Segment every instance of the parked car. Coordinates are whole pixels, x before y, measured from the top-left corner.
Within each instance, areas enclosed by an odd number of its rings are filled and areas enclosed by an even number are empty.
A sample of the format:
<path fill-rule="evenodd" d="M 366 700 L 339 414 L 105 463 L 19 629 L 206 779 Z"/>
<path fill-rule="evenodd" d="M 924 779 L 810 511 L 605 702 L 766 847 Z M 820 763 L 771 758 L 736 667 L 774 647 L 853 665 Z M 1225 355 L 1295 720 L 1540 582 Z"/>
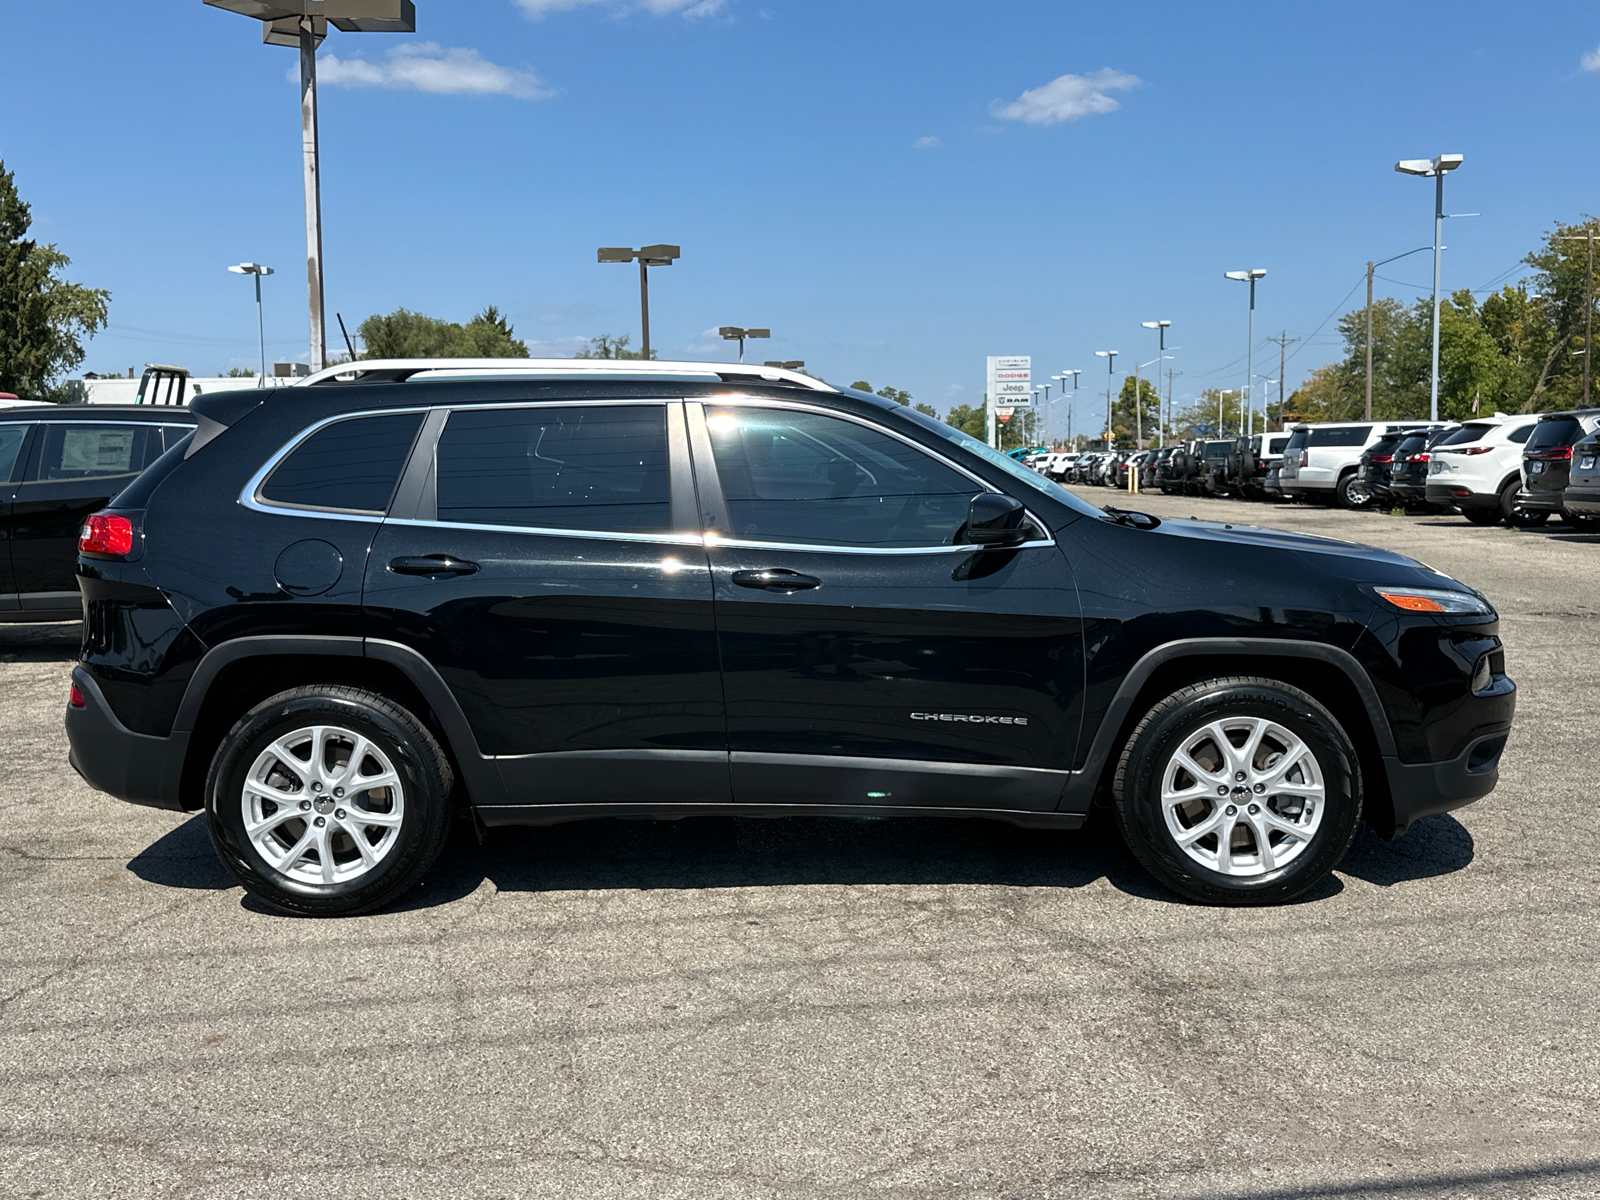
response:
<path fill-rule="evenodd" d="M 10 550 L 0 556 L 0 622 L 45 622 L 81 619 L 82 606 L 76 582 L 78 535 L 86 517 L 104 507 L 162 453 L 193 431 L 194 417 L 184 408 L 43 405 L 0 408 L 0 539 Z"/>
<path fill-rule="evenodd" d="M 1391 499 L 1389 488 L 1395 452 L 1400 445 L 1412 433 L 1391 427 L 1363 450 L 1358 462 L 1356 478 L 1358 484 L 1370 497 L 1369 502 L 1386 502 Z"/>
<path fill-rule="evenodd" d="M 1393 432 L 1430 427 L 1429 422 L 1330 422 L 1298 425 L 1292 431 L 1285 449 L 1279 485 L 1288 498 L 1304 500 L 1314 499 L 1335 503 L 1344 508 L 1361 508 L 1370 502 L 1373 494 L 1358 477 L 1361 455 L 1375 442 Z"/>
<path fill-rule="evenodd" d="M 1267 433 L 1241 437 L 1236 440 L 1229 457 L 1225 475 L 1225 482 L 1233 493 L 1247 499 L 1262 499 L 1265 494 L 1264 482 L 1267 475 L 1273 468 L 1280 465 L 1284 448 L 1290 436 L 1285 433 Z"/>
<path fill-rule="evenodd" d="M 1593 531 L 1600 527 L 1600 434 L 1591 434 L 1574 444 L 1569 481 L 1563 496 L 1563 505 L 1567 520 L 1584 531 Z"/>
<path fill-rule="evenodd" d="M 1281 487 L 1280 479 L 1282 468 L 1281 458 L 1280 461 L 1273 463 L 1267 472 L 1263 482 L 1262 489 L 1264 497 L 1271 500 L 1282 500 L 1286 498 Z"/>
<path fill-rule="evenodd" d="M 1153 450 L 1142 465 L 1140 487 L 1145 490 L 1159 489 L 1163 492 L 1167 491 L 1165 480 L 1169 461 L 1177 448 L 1168 444 Z"/>
<path fill-rule="evenodd" d="M 1234 447 L 1233 439 L 1210 439 L 1198 444 L 1199 473 L 1195 481 L 1198 494 L 1220 497 L 1234 495 L 1235 491 L 1228 478 L 1229 459 Z"/>
<path fill-rule="evenodd" d="M 1396 504 L 1410 508 L 1427 506 L 1425 493 L 1429 469 L 1434 448 L 1459 432 L 1460 426 L 1452 424 L 1429 431 L 1408 433 L 1395 448 L 1389 474 L 1388 497 Z"/>
<path fill-rule="evenodd" d="M 1103 796 L 1137 858 L 1179 895 L 1223 905 L 1282 902 L 1325 880 L 1366 818 L 1384 837 L 1491 791 L 1516 704 L 1492 606 L 1479 593 L 1402 555 L 1277 532 L 1101 510 L 948 425 L 893 402 L 791 372 L 717 364 L 432 359 L 347 364 L 270 393 L 204 395 L 193 402 L 203 429 L 85 523 L 78 567 L 87 627 L 64 714 L 72 764 L 92 785 L 128 801 L 203 813 L 215 847 L 232 875 L 270 907 L 311 916 L 359 912 L 390 902 L 424 876 L 458 815 L 482 828 L 612 816 L 677 817 L 711 813 L 985 817 L 1037 828 L 1076 829 Z"/>
<path fill-rule="evenodd" d="M 1515 523 L 1530 526 L 1544 523 L 1551 515 L 1563 515 L 1563 497 L 1569 478 L 1574 444 L 1600 428 L 1600 408 L 1586 408 L 1543 414 L 1522 449 L 1522 485 L 1511 520 Z"/>
<path fill-rule="evenodd" d="M 1536 414 L 1511 416 L 1497 412 L 1491 417 L 1476 417 L 1450 433 L 1431 447 L 1424 497 L 1429 503 L 1456 506 L 1469 521 L 1483 526 L 1512 520 L 1521 486 L 1522 449 L 1539 420 Z"/>

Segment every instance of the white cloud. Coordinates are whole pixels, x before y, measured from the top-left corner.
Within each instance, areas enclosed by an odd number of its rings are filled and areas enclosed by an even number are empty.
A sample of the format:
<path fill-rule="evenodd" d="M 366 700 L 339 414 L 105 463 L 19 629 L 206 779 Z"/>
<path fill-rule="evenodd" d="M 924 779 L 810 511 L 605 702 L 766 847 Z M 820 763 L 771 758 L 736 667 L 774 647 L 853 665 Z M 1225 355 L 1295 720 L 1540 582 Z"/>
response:
<path fill-rule="evenodd" d="M 930 135 L 917 138 L 913 144 L 914 148 L 926 150 L 939 148 L 943 144 L 941 139 L 935 136 Z"/>
<path fill-rule="evenodd" d="M 1121 105 L 1107 93 L 1114 90 L 1127 90 L 1141 83 L 1136 76 L 1107 68 L 1085 75 L 1066 74 L 1040 87 L 1026 91 L 1015 101 L 1009 104 L 993 103 L 990 114 L 1001 119 L 1022 121 L 1030 125 L 1045 126 L 1080 118 L 1087 115 L 1109 113 L 1117 110 Z"/>
<path fill-rule="evenodd" d="M 1581 65 L 1584 70 L 1592 72 L 1600 71 L 1600 47 L 1595 48 L 1582 56 Z"/>
<path fill-rule="evenodd" d="M 687 19 L 705 18 L 716 15 L 724 9 L 728 0 L 515 0 L 516 4 L 532 19 L 538 19 L 552 13 L 568 11 L 599 4 L 619 12 L 624 12 L 642 9 L 658 16 L 680 14 Z"/>
<path fill-rule="evenodd" d="M 525 100 L 543 100 L 556 92 L 533 71 L 508 68 L 485 60 L 475 49 L 445 48 L 433 42 L 414 42 L 392 47 L 380 61 L 360 58 L 341 59 L 329 53 L 318 58 L 318 82 L 334 86 L 396 90 L 413 90 L 435 94 L 502 95 Z M 291 81 L 298 81 L 298 67 L 287 72 Z"/>

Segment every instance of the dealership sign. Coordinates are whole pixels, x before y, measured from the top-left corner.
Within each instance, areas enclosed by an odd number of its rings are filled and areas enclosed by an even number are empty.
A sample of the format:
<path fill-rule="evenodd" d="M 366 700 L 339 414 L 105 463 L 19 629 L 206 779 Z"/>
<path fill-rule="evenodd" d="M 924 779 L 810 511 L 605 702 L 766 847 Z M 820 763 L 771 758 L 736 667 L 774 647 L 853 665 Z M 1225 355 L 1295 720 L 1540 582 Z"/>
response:
<path fill-rule="evenodd" d="M 991 403 L 1015 408 L 1031 406 L 1033 399 L 1031 376 L 1031 356 L 988 356 L 987 361 L 986 396 Z"/>

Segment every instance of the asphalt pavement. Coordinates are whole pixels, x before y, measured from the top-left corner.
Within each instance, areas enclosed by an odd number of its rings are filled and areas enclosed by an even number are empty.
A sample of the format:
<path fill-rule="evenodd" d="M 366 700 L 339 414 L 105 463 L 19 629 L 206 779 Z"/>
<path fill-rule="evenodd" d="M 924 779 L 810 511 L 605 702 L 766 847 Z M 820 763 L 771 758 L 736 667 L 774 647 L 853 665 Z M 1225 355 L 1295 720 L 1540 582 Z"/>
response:
<path fill-rule="evenodd" d="M 1520 712 L 1494 795 L 1386 845 L 1364 830 L 1336 877 L 1301 903 L 1269 910 L 1213 910 L 1179 902 L 1151 882 L 1105 828 L 1049 834 L 981 822 L 697 819 L 673 823 L 607 821 L 456 837 L 424 886 L 391 911 L 337 922 L 279 918 L 246 899 L 214 859 L 200 818 L 130 807 L 89 790 L 68 767 L 61 724 L 76 628 L 0 626 L 0 1197 L 428 1197 L 1027 1200 L 1034 1198 L 1562 1197 L 1600 1195 L 1600 946 L 1596 734 L 1600 702 L 1600 536 L 1474 528 L 1462 520 L 1084 491 L 1094 502 L 1326 534 L 1406 552 L 1483 590 L 1498 605 Z"/>

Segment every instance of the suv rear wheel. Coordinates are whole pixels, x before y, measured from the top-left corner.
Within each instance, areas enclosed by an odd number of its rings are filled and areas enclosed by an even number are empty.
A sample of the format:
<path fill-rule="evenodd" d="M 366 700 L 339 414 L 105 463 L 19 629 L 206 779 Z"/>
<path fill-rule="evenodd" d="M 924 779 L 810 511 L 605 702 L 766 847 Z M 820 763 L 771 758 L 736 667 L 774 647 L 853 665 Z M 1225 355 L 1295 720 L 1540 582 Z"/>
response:
<path fill-rule="evenodd" d="M 297 915 L 328 916 L 352 914 L 377 908 L 409 889 L 435 861 L 447 836 L 453 778 L 449 762 L 435 738 L 411 712 L 379 694 L 346 685 L 314 685 L 279 693 L 248 711 L 226 735 L 214 755 L 206 786 L 208 826 L 215 848 L 229 870 L 250 893 L 277 910 Z"/>
<path fill-rule="evenodd" d="M 1341 476 L 1335 488 L 1335 498 L 1339 506 L 1348 509 L 1357 509 L 1368 505 L 1373 498 L 1370 489 L 1358 479 L 1355 470 L 1350 470 Z"/>
<path fill-rule="evenodd" d="M 1217 678 L 1182 688 L 1156 705 L 1137 726 L 1121 757 L 1114 783 L 1115 810 L 1124 839 L 1140 862 L 1168 887 L 1188 899 L 1219 905 L 1263 905 L 1292 899 L 1324 880 L 1346 853 L 1355 833 L 1361 810 L 1360 776 L 1354 746 L 1335 718 L 1309 694 L 1275 680 L 1250 677 Z"/>

